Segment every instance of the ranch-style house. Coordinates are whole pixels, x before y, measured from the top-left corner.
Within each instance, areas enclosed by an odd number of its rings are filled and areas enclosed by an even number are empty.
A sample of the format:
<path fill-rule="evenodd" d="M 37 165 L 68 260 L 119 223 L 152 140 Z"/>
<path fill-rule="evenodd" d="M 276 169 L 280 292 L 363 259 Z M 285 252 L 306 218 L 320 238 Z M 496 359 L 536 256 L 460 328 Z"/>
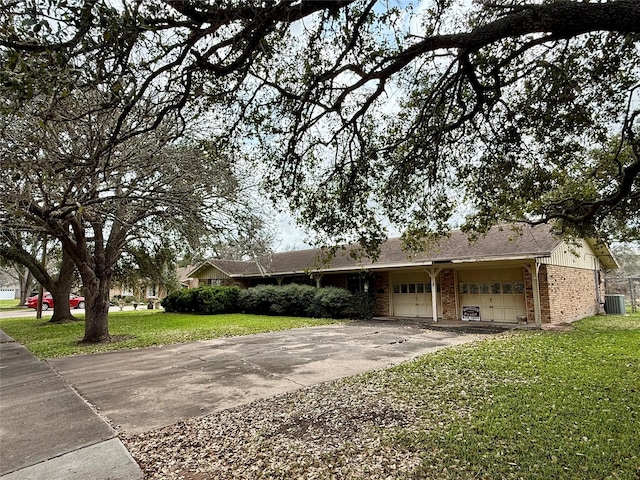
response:
<path fill-rule="evenodd" d="M 492 228 L 487 235 L 470 244 L 466 236 L 460 231 L 455 231 L 424 253 L 412 254 L 403 251 L 400 239 L 390 239 L 382 245 L 379 257 L 375 262 L 365 258 L 355 259 L 342 249 L 330 261 L 324 261 L 324 250 L 313 249 L 276 253 L 250 261 L 208 260 L 196 266 L 188 275 L 194 279 L 192 286 L 213 285 L 238 285 L 245 288 L 261 284 L 305 283 L 317 286 L 338 286 L 357 292 L 369 292 L 375 299 L 374 315 L 389 317 L 422 317 L 434 320 L 493 322 L 507 324 L 542 324 L 567 322 L 602 312 L 604 300 L 604 271 L 619 268 L 608 247 L 591 238 L 569 243 L 554 236 L 547 225 L 525 226 L 518 230 L 507 225 Z"/>

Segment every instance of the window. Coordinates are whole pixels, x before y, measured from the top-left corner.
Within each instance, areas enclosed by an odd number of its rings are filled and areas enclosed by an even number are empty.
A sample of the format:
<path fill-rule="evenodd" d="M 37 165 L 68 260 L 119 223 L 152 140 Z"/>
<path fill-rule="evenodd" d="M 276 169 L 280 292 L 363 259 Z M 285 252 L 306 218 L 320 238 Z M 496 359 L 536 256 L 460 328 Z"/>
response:
<path fill-rule="evenodd" d="M 513 292 L 513 285 L 510 283 L 504 283 L 503 282 L 502 287 L 503 294 L 512 294 Z"/>
<path fill-rule="evenodd" d="M 393 294 L 422 294 L 431 292 L 430 285 L 422 283 L 412 283 L 408 284 L 393 284 Z"/>
<path fill-rule="evenodd" d="M 347 289 L 352 293 L 361 293 L 363 290 L 363 285 L 362 276 L 358 274 L 353 275 L 347 275 Z"/>
<path fill-rule="evenodd" d="M 373 278 L 366 274 L 352 274 L 347 276 L 347 289 L 352 293 L 368 293 L 370 286 L 370 282 L 372 282 Z"/>
<path fill-rule="evenodd" d="M 479 288 L 478 283 L 472 282 L 470 285 L 469 289 L 471 294 L 478 294 L 479 292 Z"/>
<path fill-rule="evenodd" d="M 428 293 L 432 293 L 432 288 L 430 283 L 426 284 L 425 285 L 425 292 Z M 440 293 L 440 284 L 438 283 L 436 283 L 436 292 L 439 293 Z"/>
<path fill-rule="evenodd" d="M 485 282 L 481 282 L 483 283 L 480 283 L 480 293 L 483 294 L 489 294 L 490 292 L 490 288 L 489 283 Z"/>
<path fill-rule="evenodd" d="M 491 284 L 491 293 L 494 294 L 500 294 L 501 292 L 501 285 L 499 282 L 495 282 Z"/>
<path fill-rule="evenodd" d="M 466 283 L 460 283 L 459 286 L 459 292 L 462 294 L 467 294 L 468 292 L 468 284 Z"/>
<path fill-rule="evenodd" d="M 210 286 L 218 286 L 222 284 L 222 280 L 220 279 L 207 279 L 207 285 Z"/>
<path fill-rule="evenodd" d="M 295 284 L 305 285 L 316 286 L 316 280 L 309 275 L 295 275 L 297 276 L 287 277 L 283 278 L 282 285 Z"/>
<path fill-rule="evenodd" d="M 519 294 L 521 294 L 525 292 L 524 283 L 522 282 L 515 282 L 514 285 L 514 293 Z"/>

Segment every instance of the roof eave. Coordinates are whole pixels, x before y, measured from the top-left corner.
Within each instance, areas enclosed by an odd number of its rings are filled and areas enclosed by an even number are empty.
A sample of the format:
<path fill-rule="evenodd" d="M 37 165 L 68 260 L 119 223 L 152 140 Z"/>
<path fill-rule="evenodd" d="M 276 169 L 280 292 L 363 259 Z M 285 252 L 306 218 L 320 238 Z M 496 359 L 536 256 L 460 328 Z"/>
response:
<path fill-rule="evenodd" d="M 620 265 L 608 246 L 594 238 L 586 238 L 585 240 L 592 249 L 603 266 L 607 270 L 615 270 L 620 268 Z"/>
<path fill-rule="evenodd" d="M 240 278 L 251 278 L 285 276 L 294 275 L 311 275 L 315 273 L 334 273 L 367 270 L 385 270 L 421 267 L 428 267 L 436 265 L 458 265 L 466 263 L 478 263 L 508 261 L 529 261 L 539 258 L 545 258 L 550 256 L 550 252 L 537 252 L 525 254 L 496 256 L 460 258 L 448 259 L 439 259 L 411 262 L 376 264 L 367 264 L 339 267 L 318 268 L 301 271 L 284 271 L 268 272 L 264 275 L 258 273 L 230 275 L 233 277 Z"/>
<path fill-rule="evenodd" d="M 210 260 L 206 260 L 202 262 L 188 274 L 190 278 L 191 277 L 195 277 L 195 273 L 207 265 L 210 267 L 215 268 L 221 272 L 229 277 L 233 277 L 235 275 L 230 273 L 214 263 Z"/>

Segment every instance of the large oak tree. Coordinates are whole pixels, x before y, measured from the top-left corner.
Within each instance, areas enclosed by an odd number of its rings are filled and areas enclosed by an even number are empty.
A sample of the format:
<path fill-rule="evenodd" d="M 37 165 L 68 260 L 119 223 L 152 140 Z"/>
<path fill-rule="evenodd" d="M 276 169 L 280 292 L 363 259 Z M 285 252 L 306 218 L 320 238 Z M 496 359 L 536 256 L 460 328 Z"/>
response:
<path fill-rule="evenodd" d="M 163 122 L 145 135 L 130 135 L 133 130 L 150 125 L 156 118 L 156 104 L 137 103 L 119 128 L 121 108 L 117 103 L 113 106 L 113 93 L 93 89 L 83 90 L 75 88 L 54 101 L 41 96 L 30 100 L 17 112 L 8 112 L 0 116 L 3 135 L 0 149 L 3 165 L 0 175 L 3 187 L 0 193 L 0 229 L 3 233 L 22 230 L 55 238 L 62 244 L 65 258 L 69 258 L 79 273 L 84 291 L 86 314 L 84 342 L 108 341 L 110 337 L 107 320 L 111 280 L 125 246 L 160 235 L 178 242 L 196 242 L 217 238 L 229 230 L 242 230 L 245 224 L 253 225 L 257 210 L 236 177 L 233 163 L 210 143 L 182 141 L 184 122 L 166 117 Z"/>

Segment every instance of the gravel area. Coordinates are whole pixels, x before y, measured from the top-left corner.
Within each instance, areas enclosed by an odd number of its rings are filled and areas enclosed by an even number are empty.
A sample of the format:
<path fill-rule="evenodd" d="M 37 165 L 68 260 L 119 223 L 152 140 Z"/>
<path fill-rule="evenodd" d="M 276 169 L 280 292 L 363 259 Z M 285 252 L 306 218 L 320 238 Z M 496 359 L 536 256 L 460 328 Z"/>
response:
<path fill-rule="evenodd" d="M 121 435 L 123 442 L 144 471 L 146 479 L 178 479 L 193 480 L 216 479 L 302 478 L 307 479 L 389 479 L 407 477 L 420 462 L 419 454 L 404 449 L 390 438 L 401 429 L 407 434 L 417 422 L 412 407 L 381 395 L 383 388 L 374 382 L 360 382 L 347 379 L 307 388 L 208 416 L 192 419 L 138 435 Z"/>

